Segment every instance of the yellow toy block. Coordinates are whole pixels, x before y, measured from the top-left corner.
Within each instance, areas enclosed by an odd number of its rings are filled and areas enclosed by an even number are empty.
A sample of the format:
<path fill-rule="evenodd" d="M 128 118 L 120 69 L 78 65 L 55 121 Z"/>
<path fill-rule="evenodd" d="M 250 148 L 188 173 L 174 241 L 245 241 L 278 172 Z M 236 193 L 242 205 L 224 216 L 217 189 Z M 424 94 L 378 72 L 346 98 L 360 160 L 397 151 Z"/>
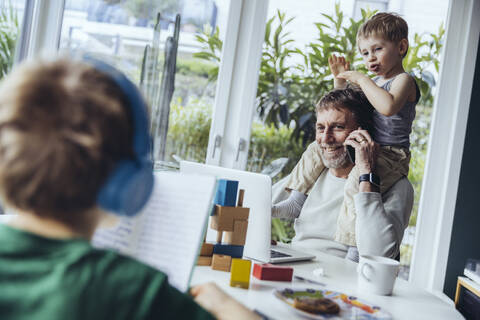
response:
<path fill-rule="evenodd" d="M 231 264 L 231 273 L 230 286 L 234 287 L 238 287 L 242 288 L 247 289 L 249 288 L 250 276 L 251 265 L 251 261 L 237 258 L 233 258 Z"/>

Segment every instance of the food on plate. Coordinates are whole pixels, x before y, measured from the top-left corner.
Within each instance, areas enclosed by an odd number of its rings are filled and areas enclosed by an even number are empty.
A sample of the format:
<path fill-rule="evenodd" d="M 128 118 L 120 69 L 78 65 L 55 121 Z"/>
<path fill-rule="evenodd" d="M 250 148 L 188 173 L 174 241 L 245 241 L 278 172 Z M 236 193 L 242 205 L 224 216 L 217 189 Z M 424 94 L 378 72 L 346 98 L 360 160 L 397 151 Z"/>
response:
<path fill-rule="evenodd" d="M 317 298 L 304 296 L 302 297 L 298 297 L 294 298 L 293 306 L 298 309 L 311 313 L 317 314 L 321 313 L 322 314 L 338 314 L 340 310 L 339 305 L 331 299 L 323 298 Z"/>

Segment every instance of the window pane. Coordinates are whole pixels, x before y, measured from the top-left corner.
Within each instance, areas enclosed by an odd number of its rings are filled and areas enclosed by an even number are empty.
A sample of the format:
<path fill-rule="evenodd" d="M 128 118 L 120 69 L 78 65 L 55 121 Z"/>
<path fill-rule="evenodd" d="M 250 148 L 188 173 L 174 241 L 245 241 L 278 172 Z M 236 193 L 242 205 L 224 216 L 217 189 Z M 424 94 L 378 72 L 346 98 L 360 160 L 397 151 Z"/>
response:
<path fill-rule="evenodd" d="M 25 0 L 14 1 L 0 0 L 0 52 L 1 50 L 0 59 L 0 78 L 2 78 L 10 71 L 14 61 L 15 53 L 15 47 L 19 38 L 22 24 L 25 5 Z"/>
<path fill-rule="evenodd" d="M 381 0 L 363 1 L 323 1 L 307 0 L 301 1 L 278 0 L 269 2 L 269 11 L 267 19 L 267 33 L 264 48 L 257 92 L 257 114 L 253 121 L 247 170 L 264 172 L 273 176 L 274 182 L 289 173 L 309 143 L 315 140 L 314 124 L 316 120 L 314 106 L 321 96 L 333 88 L 333 79 L 328 66 L 328 58 L 332 52 L 340 53 L 352 62 L 352 68 L 365 72 L 363 65 L 356 48 L 356 32 L 352 30 L 350 16 L 356 21 L 362 20 L 362 9 L 366 10 L 382 8 L 399 13 L 409 23 L 409 36 L 410 48 L 407 56 L 404 60 L 404 66 L 407 72 L 413 73 L 421 90 L 422 98 L 416 107 L 417 115 L 410 138 L 412 158 L 410 164 L 409 179 L 415 190 L 415 202 L 409 226 L 406 231 L 401 249 L 402 277 L 407 278 L 415 232 L 418 204 L 424 168 L 435 86 L 438 75 L 438 70 L 443 33 L 443 26 L 448 6 L 448 1 L 385 1 Z M 272 237 L 277 240 L 289 241 L 294 234 L 292 223 L 273 219 L 272 228 Z"/>
<path fill-rule="evenodd" d="M 227 19 L 229 0 L 136 0 L 114 1 L 93 0 L 89 1 L 67 0 L 65 10 L 61 36 L 61 49 L 71 51 L 80 50 L 94 55 L 116 65 L 141 87 L 149 103 L 152 120 L 151 130 L 154 135 L 155 153 L 155 160 L 173 161 L 173 154 L 184 159 L 204 162 L 215 96 L 216 76 Z M 180 22 L 178 30 L 178 48 L 174 47 L 176 15 L 180 14 Z M 159 120 L 169 119 L 168 123 Z M 160 20 L 156 14 L 161 13 Z M 216 32 L 217 28 L 223 32 Z"/>

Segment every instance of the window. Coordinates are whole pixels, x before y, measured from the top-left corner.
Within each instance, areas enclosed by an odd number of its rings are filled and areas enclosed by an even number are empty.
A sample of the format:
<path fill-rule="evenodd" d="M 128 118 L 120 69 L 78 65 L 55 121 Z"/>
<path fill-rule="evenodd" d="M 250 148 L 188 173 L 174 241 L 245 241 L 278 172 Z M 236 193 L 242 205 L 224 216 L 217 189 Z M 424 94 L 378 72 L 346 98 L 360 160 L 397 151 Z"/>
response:
<path fill-rule="evenodd" d="M 429 3 L 420 5 L 405 0 L 400 7 L 396 1 L 355 1 L 354 5 L 343 2 L 331 1 L 312 1 L 293 2 L 289 1 L 271 1 L 268 10 L 267 27 L 257 93 L 257 112 L 253 119 L 247 170 L 268 172 L 277 180 L 290 172 L 309 142 L 314 140 L 314 125 L 315 121 L 314 106 L 316 101 L 333 86 L 327 60 L 331 52 L 340 52 L 353 62 L 354 68 L 362 69 L 362 64 L 356 49 L 356 32 L 346 33 L 334 23 L 337 23 L 351 32 L 350 16 L 359 23 L 367 18 L 361 14 L 361 9 L 367 12 L 378 9 L 395 11 L 403 16 L 409 24 L 410 47 L 409 54 L 404 60 L 405 69 L 415 75 L 422 92 L 422 99 L 416 108 L 417 114 L 411 138 L 411 158 L 409 179 L 415 187 L 415 205 L 409 225 L 405 233 L 401 249 L 402 277 L 407 279 L 415 236 L 415 228 L 426 156 L 433 102 L 442 42 L 443 28 L 447 10 L 448 1 L 436 2 L 434 11 Z M 278 240 L 289 241 L 294 233 L 291 222 L 282 222 L 273 220 L 272 236 Z M 430 12 L 426 20 L 425 13 Z"/>
<path fill-rule="evenodd" d="M 83 1 L 66 0 L 60 43 L 60 50 L 87 52 L 112 63 L 125 72 L 134 82 L 139 84 L 150 105 L 151 121 L 151 130 L 154 136 L 154 159 L 164 164 L 179 158 L 202 162 L 205 161 L 214 104 L 218 62 L 212 56 L 220 57 L 222 48 L 220 44 L 223 40 L 227 22 L 230 4 L 228 0 L 186 0 L 165 0 L 161 1 L 147 0 L 105 1 L 101 0 Z M 215 38 L 216 42 L 207 43 L 203 40 L 208 36 Z"/>

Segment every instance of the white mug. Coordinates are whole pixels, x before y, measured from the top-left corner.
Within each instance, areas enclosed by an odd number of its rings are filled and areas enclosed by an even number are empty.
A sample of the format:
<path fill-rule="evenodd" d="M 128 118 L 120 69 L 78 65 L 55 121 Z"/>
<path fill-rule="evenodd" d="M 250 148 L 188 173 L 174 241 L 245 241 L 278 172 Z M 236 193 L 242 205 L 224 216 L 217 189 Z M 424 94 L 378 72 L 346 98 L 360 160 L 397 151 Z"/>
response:
<path fill-rule="evenodd" d="M 358 285 L 359 291 L 381 295 L 391 295 L 393 290 L 395 280 L 398 275 L 399 267 L 399 262 L 392 259 L 379 256 L 374 256 L 364 255 L 360 257 L 357 269 L 358 277 Z"/>

